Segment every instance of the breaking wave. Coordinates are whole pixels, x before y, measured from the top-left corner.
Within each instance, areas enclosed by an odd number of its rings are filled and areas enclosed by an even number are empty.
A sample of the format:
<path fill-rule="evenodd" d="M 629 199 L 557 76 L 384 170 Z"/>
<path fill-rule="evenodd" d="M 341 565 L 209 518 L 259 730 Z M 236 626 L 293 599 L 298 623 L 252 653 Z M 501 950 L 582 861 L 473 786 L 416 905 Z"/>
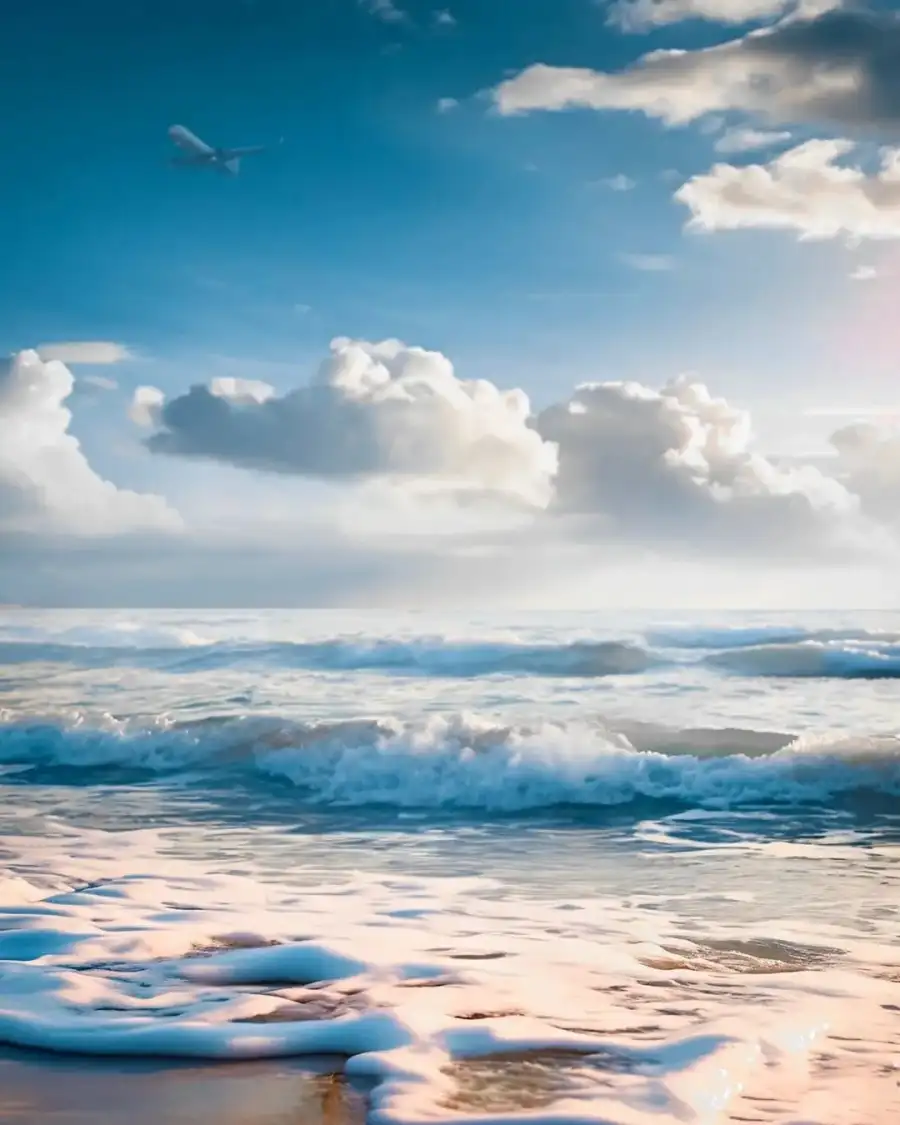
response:
<path fill-rule="evenodd" d="M 900 798 L 900 737 L 805 739 L 730 730 L 718 742 L 714 732 L 675 732 L 668 751 L 657 733 L 652 750 L 621 732 L 586 722 L 501 725 L 468 713 L 410 721 L 391 719 L 304 723 L 267 718 L 222 718 L 135 730 L 110 722 L 106 728 L 14 721 L 0 727 L 0 762 L 32 768 L 62 766 L 82 772 L 86 781 L 97 782 L 97 773 L 109 769 L 191 774 L 234 769 L 291 783 L 301 800 L 317 805 L 476 810 L 491 812 L 535 810 L 563 806 L 615 806 L 648 799 L 675 801 L 691 806 L 715 808 L 767 804 L 827 804 L 837 796 L 866 791 Z"/>

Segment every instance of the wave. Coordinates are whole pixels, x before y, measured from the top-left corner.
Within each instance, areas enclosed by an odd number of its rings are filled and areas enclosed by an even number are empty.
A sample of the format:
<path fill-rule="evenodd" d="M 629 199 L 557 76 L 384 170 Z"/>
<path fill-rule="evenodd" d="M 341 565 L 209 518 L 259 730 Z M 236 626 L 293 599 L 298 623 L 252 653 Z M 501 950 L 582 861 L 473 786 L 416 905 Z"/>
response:
<path fill-rule="evenodd" d="M 900 679 L 900 645 L 888 644 L 878 646 L 806 640 L 798 643 L 760 645 L 709 654 L 704 661 L 709 665 L 747 676 L 807 678 L 872 679 Z"/>
<path fill-rule="evenodd" d="M 700 628 L 686 626 L 647 630 L 644 635 L 649 644 L 663 648 L 674 649 L 700 650 L 755 648 L 760 646 L 799 644 L 807 642 L 865 644 L 900 644 L 900 632 L 850 628 L 831 628 L 809 629 L 795 626 L 771 625 Z"/>
<path fill-rule="evenodd" d="M 89 783 L 105 768 L 192 774 L 232 768 L 293 784 L 300 799 L 318 805 L 502 811 L 538 810 L 562 806 L 616 806 L 644 799 L 678 801 L 690 806 L 715 808 L 767 804 L 827 804 L 838 795 L 868 792 L 900 797 L 900 738 L 797 740 L 777 748 L 776 736 L 747 731 L 743 751 L 735 731 L 724 732 L 721 747 L 708 730 L 691 752 L 691 732 L 679 732 L 671 750 L 643 749 L 621 732 L 585 722 L 501 725 L 474 715 L 460 714 L 413 721 L 373 719 L 299 724 L 271 718 L 237 719 L 220 718 L 136 730 L 123 727 L 65 727 L 55 723 L 9 722 L 0 728 L 0 762 L 77 769 Z"/>
<path fill-rule="evenodd" d="M 436 636 L 403 640 L 391 638 L 337 638 L 314 642 L 220 643 L 206 644 L 199 640 L 174 647 L 111 645 L 24 640 L 0 641 L 0 661 L 8 664 L 42 662 L 71 664 L 90 668 L 120 665 L 163 667 L 169 671 L 188 672 L 233 667 L 301 668 L 326 672 L 373 671 L 466 678 L 497 674 L 588 677 L 642 673 L 652 665 L 651 655 L 641 646 L 625 641 L 580 641 L 558 644 L 530 644 L 522 642 L 456 641 Z"/>

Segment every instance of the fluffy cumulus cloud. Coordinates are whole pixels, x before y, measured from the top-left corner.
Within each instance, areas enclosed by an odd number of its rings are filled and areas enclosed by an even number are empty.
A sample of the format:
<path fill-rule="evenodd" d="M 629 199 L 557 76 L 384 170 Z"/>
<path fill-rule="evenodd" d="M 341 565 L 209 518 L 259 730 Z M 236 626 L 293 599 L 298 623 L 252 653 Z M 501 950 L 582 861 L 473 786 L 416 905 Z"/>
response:
<path fill-rule="evenodd" d="M 843 127 L 896 127 L 900 122 L 900 14 L 849 9 L 826 12 L 810 18 L 793 18 L 703 50 L 654 50 L 629 67 L 616 72 L 536 64 L 500 84 L 493 92 L 497 108 L 503 114 L 582 107 L 595 109 L 640 111 L 671 126 L 684 125 L 710 113 L 744 111 L 780 122 L 827 122 Z"/>
<path fill-rule="evenodd" d="M 837 7 L 841 0 L 778 0 L 614 0 L 609 9 L 608 21 L 625 31 L 640 32 L 655 27 L 692 19 L 728 24 L 739 24 L 766 21 L 791 12 L 808 15 Z"/>
<path fill-rule="evenodd" d="M 839 237 L 890 239 L 900 237 L 900 149 L 883 150 L 881 168 L 869 175 L 859 167 L 837 163 L 855 148 L 846 140 L 813 140 L 793 148 L 765 165 L 734 166 L 726 163 L 716 164 L 708 173 L 694 177 L 676 192 L 676 198 L 692 212 L 691 226 L 707 231 L 755 228 L 794 230 L 803 239 L 825 239 Z"/>
<path fill-rule="evenodd" d="M 72 533 L 83 535 L 110 535 L 148 530 L 169 531 L 179 527 L 179 517 L 160 497 L 121 490 L 95 473 L 69 428 L 71 415 L 65 404 L 75 385 L 70 370 L 57 359 L 44 360 L 36 351 L 23 351 L 0 364 L 0 531 L 5 535 L 19 532 Z"/>
<path fill-rule="evenodd" d="M 820 550 L 826 542 L 849 547 L 859 532 L 857 499 L 843 484 L 811 466 L 780 466 L 754 450 L 750 415 L 711 395 L 705 385 L 680 378 L 657 390 L 635 383 L 614 382 L 579 386 L 569 401 L 544 410 L 537 419 L 538 432 L 559 447 L 559 466 L 554 507 L 558 513 L 581 518 L 587 534 L 615 541 L 678 542 L 700 552 L 715 548 L 791 554 Z"/>
<path fill-rule="evenodd" d="M 511 496 L 535 506 L 533 532 L 561 546 L 565 541 L 591 542 L 607 551 L 624 545 L 663 546 L 694 554 L 811 557 L 833 550 L 835 557 L 869 544 L 878 512 L 861 504 L 849 473 L 845 482 L 815 466 L 779 463 L 756 450 L 749 414 L 712 395 L 704 384 L 680 378 L 657 390 L 637 383 L 612 382 L 580 386 L 569 399 L 532 416 L 524 392 L 459 380 L 446 356 L 390 341 L 376 344 L 338 339 L 314 382 L 283 395 L 260 383 L 226 379 L 195 387 L 167 402 L 145 387 L 139 397 L 139 412 L 156 427 L 147 442 L 156 453 L 212 460 L 265 472 L 358 482 L 387 478 L 413 485 L 417 496 L 439 496 L 442 487 L 455 499 Z"/>
<path fill-rule="evenodd" d="M 166 402 L 151 388 L 141 388 L 131 413 L 158 425 L 146 444 L 155 453 L 211 459 L 244 467 L 329 479 L 375 477 L 430 478 L 458 491 L 508 496 L 539 507 L 549 502 L 556 465 L 556 451 L 529 426 L 530 403 L 521 390 L 501 391 L 491 382 L 459 380 L 449 360 L 439 353 L 388 341 L 376 344 L 338 338 L 313 382 L 280 395 L 264 383 L 219 379 Z"/>

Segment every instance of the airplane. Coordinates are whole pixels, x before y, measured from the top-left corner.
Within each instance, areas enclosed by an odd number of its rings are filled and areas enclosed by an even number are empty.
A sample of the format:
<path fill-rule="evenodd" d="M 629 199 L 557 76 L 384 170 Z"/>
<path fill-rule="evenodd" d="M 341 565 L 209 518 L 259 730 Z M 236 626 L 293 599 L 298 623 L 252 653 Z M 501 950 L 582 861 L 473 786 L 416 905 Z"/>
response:
<path fill-rule="evenodd" d="M 192 132 L 184 126 L 175 124 L 168 129 L 168 136 L 184 155 L 174 156 L 171 162 L 177 166 L 200 166 L 213 167 L 222 173 L 234 176 L 239 173 L 241 157 L 264 151 L 267 146 L 262 145 L 236 148 L 213 148 L 201 140 Z"/>

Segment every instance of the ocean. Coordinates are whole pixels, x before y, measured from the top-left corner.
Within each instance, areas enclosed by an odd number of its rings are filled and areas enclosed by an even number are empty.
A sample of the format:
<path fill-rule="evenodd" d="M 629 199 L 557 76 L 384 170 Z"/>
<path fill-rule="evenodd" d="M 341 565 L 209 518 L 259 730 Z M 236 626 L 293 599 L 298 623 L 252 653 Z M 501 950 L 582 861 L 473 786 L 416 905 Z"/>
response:
<path fill-rule="evenodd" d="M 889 1125 L 900 1117 L 900 615 L 449 614 L 298 611 L 92 612 L 0 610 L 0 1044 L 79 1059 L 216 1060 L 224 1073 L 268 1059 L 325 1057 L 362 1091 L 369 1120 L 404 1125 L 440 1121 L 494 1123 Z"/>

